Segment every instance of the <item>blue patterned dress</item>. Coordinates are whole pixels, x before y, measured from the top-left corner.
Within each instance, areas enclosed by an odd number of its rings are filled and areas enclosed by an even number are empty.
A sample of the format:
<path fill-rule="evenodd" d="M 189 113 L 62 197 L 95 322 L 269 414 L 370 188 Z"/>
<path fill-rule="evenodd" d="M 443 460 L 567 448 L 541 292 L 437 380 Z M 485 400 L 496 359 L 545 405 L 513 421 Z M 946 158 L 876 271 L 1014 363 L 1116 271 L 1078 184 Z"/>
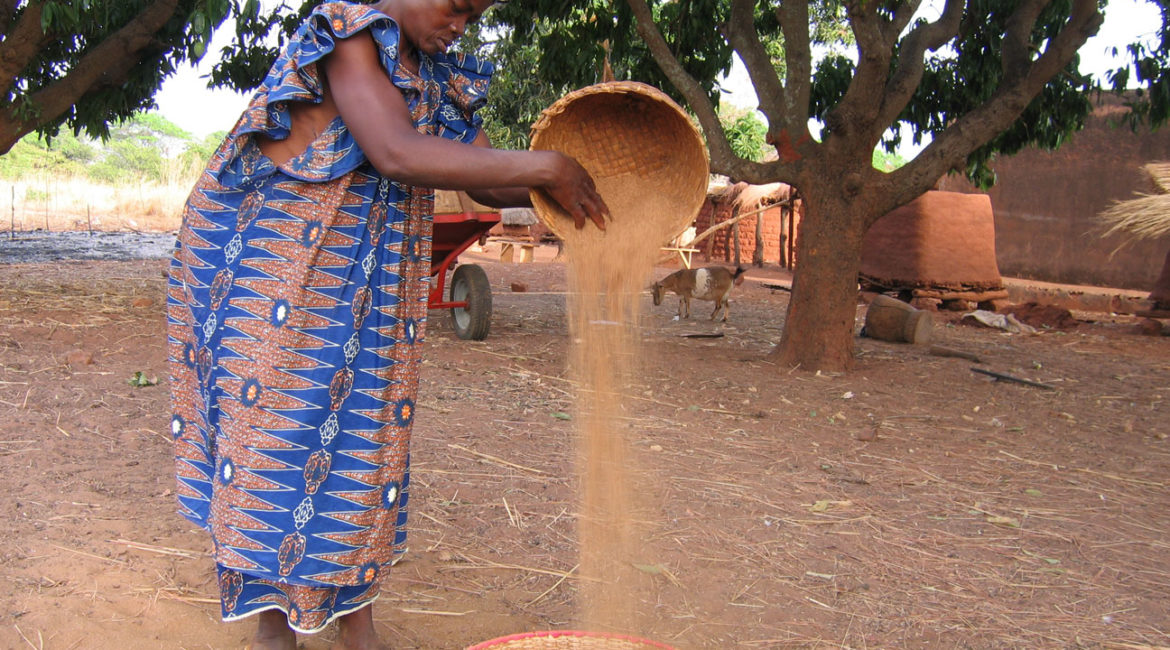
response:
<path fill-rule="evenodd" d="M 406 99 L 418 132 L 465 142 L 473 141 L 482 123 L 474 113 L 485 101 L 491 67 L 472 58 L 454 54 L 422 57 L 418 75 L 398 65 L 399 28 L 393 20 L 365 5 L 336 2 L 317 7 L 281 54 L 239 121 L 214 155 L 188 199 L 172 263 L 168 291 L 168 341 L 180 513 L 212 533 L 224 620 L 233 620 L 270 609 L 286 611 L 291 626 L 299 632 L 317 632 L 332 619 L 365 606 L 377 596 L 379 577 L 404 549 L 409 457 L 408 446 L 415 402 L 429 286 L 433 192 L 379 176 L 338 117 L 302 154 L 277 167 L 260 152 L 253 133 L 280 139 L 289 136 L 289 101 L 321 102 L 320 60 L 339 40 L 369 29 L 387 74 Z"/>

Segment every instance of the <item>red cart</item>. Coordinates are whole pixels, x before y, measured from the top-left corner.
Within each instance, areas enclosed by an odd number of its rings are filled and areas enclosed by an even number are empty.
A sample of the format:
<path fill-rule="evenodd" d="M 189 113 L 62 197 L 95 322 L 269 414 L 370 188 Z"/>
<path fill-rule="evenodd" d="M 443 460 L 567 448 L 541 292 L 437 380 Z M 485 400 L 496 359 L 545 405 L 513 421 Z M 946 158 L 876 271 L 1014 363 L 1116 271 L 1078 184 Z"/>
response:
<path fill-rule="evenodd" d="M 489 230 L 500 222 L 500 212 L 475 203 L 462 192 L 436 191 L 431 272 L 435 279 L 428 297 L 428 308 L 433 309 L 450 309 L 455 332 L 458 338 L 466 340 L 484 340 L 489 333 L 492 313 L 492 300 L 490 283 L 483 268 L 475 264 L 458 264 L 458 256 L 486 236 Z M 456 264 L 451 280 L 448 300 L 443 299 L 448 271 Z"/>

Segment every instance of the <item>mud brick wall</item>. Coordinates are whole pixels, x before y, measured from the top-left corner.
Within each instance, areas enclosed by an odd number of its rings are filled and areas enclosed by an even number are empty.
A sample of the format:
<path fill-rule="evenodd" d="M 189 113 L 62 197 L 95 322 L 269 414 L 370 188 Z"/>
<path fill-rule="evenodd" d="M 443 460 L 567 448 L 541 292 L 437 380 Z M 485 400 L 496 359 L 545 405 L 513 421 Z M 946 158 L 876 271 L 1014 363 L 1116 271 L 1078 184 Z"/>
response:
<path fill-rule="evenodd" d="M 763 219 L 762 236 L 764 244 L 764 263 L 783 265 L 787 259 L 787 250 L 781 251 L 783 234 L 783 246 L 787 249 L 787 212 L 779 206 L 774 206 L 755 216 L 747 217 L 739 222 L 741 264 L 748 265 L 752 263 L 756 242 L 756 218 Z M 715 232 L 697 246 L 701 252 L 702 260 L 713 262 L 734 263 L 734 225 Z M 713 202 L 710 197 L 704 204 L 695 222 L 696 234 L 701 234 L 714 224 L 734 218 L 732 205 Z"/>
<path fill-rule="evenodd" d="M 1152 291 L 1170 246 L 1170 237 L 1135 242 L 1112 254 L 1127 239 L 1120 236 L 1101 239 L 1095 216 L 1115 201 L 1136 198 L 1136 193 L 1156 193 L 1156 188 L 1141 166 L 1150 162 L 1170 160 L 1170 130 L 1164 128 L 1154 132 L 1144 129 L 1134 132 L 1124 125 L 1114 126 L 1123 110 L 1115 97 L 1101 102 L 1083 131 L 1073 135 L 1065 145 L 1053 152 L 1030 149 L 994 162 L 998 183 L 988 192 L 994 212 L 996 250 L 1000 272 L 1005 276 L 1064 283 Z M 980 192 L 963 179 L 951 176 L 939 183 L 939 189 L 972 193 Z"/>
<path fill-rule="evenodd" d="M 959 291 L 998 289 L 1003 287 L 996 259 L 994 224 L 991 203 L 985 195 L 937 191 L 929 191 L 913 201 L 890 212 L 874 223 L 864 237 L 861 257 L 860 272 L 866 279 L 886 288 L 926 287 Z"/>

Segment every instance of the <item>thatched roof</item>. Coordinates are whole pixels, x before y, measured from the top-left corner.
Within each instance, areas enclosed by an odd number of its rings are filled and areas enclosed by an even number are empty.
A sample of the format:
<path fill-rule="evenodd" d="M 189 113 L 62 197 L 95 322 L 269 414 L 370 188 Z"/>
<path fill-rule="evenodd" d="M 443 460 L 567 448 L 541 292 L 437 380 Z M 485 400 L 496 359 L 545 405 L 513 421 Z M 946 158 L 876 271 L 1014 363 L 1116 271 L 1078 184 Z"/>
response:
<path fill-rule="evenodd" d="M 1170 161 L 1145 164 L 1144 168 L 1163 194 L 1141 194 L 1135 199 L 1117 202 L 1098 215 L 1105 228 L 1103 236 L 1126 233 L 1137 239 L 1157 238 L 1170 234 L 1170 175 Z"/>
<path fill-rule="evenodd" d="M 792 189 L 787 183 L 773 183 L 761 185 L 752 185 L 740 182 L 721 187 L 712 188 L 710 195 L 717 202 L 727 204 L 737 204 L 741 210 L 748 210 L 779 202 L 790 197 Z"/>

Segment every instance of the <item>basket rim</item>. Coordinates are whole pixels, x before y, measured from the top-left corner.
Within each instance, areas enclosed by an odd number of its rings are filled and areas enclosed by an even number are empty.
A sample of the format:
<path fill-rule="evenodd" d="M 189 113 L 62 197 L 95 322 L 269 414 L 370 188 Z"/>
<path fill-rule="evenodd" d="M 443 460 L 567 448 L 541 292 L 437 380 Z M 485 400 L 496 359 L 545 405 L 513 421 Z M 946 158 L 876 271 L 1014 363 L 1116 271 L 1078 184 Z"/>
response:
<path fill-rule="evenodd" d="M 494 646 L 514 641 L 538 638 L 553 638 L 568 637 L 609 639 L 627 641 L 644 645 L 662 650 L 674 650 L 671 646 L 655 641 L 626 634 L 613 633 L 591 632 L 583 630 L 541 630 L 512 634 L 482 642 L 468 647 L 467 650 L 486 650 Z"/>
<path fill-rule="evenodd" d="M 681 211 L 697 214 L 707 193 L 710 171 L 710 154 L 699 131 L 692 122 L 685 110 L 667 94 L 655 86 L 637 81 L 610 81 L 594 84 L 569 92 L 544 109 L 531 128 L 530 150 L 546 150 L 551 148 L 542 141 L 551 138 L 550 134 L 555 132 L 554 128 L 563 129 L 568 122 L 566 113 L 581 100 L 592 97 L 636 97 L 657 107 L 664 119 L 673 125 L 680 138 L 680 146 L 693 148 L 693 157 L 689 157 L 687 174 L 695 172 L 693 179 L 697 196 L 694 204 Z M 539 220 L 563 238 L 562 225 L 563 217 L 569 216 L 562 208 L 536 188 L 530 188 L 529 193 L 533 207 Z"/>
<path fill-rule="evenodd" d="M 598 83 L 583 87 L 565 94 L 543 110 L 530 129 L 530 142 L 537 140 L 540 133 L 547 129 L 553 119 L 564 113 L 571 104 L 584 97 L 602 94 L 627 94 L 642 95 L 660 102 L 670 107 L 689 122 L 689 118 L 684 109 L 667 94 L 653 85 L 635 81 L 611 81 Z"/>

